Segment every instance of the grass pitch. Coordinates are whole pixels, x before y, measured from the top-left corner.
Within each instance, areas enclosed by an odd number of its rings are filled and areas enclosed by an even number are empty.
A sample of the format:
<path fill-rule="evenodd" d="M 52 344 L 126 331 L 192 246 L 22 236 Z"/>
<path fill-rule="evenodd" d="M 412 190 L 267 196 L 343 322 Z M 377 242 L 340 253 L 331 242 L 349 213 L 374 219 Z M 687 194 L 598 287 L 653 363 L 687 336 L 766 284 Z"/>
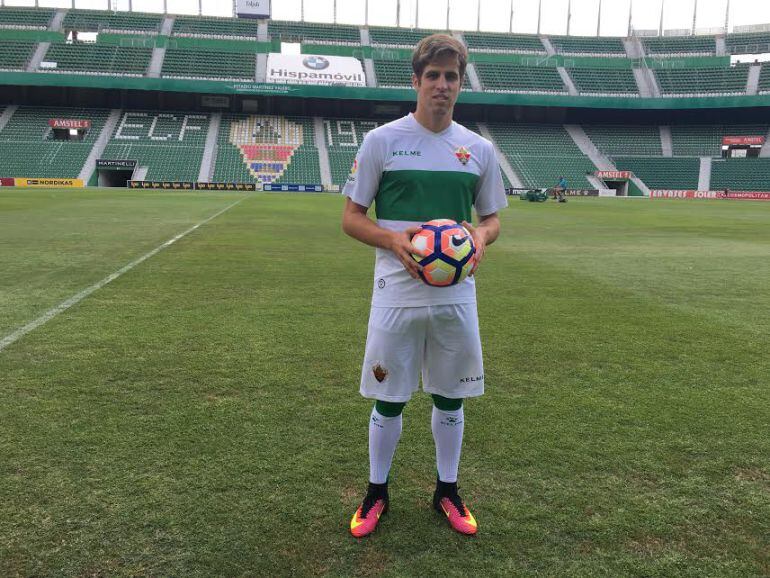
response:
<path fill-rule="evenodd" d="M 404 432 L 391 474 L 391 510 L 373 536 L 357 542 L 346 527 L 364 491 L 368 472 L 366 440 L 370 403 L 357 394 L 370 294 L 373 251 L 340 233 L 341 197 L 255 194 L 0 351 L 0 576 L 129 576 L 374 575 L 767 576 L 770 567 L 770 204 L 751 202 L 571 199 L 567 205 L 518 202 L 502 213 L 503 232 L 478 273 L 479 305 L 488 394 L 466 403 L 467 426 L 459 484 L 481 527 L 477 538 L 454 535 L 430 506 L 435 469 L 428 396 L 420 394 L 406 407 Z M 224 193 L 3 190 L 0 201 L 0 339 L 241 197 Z"/>

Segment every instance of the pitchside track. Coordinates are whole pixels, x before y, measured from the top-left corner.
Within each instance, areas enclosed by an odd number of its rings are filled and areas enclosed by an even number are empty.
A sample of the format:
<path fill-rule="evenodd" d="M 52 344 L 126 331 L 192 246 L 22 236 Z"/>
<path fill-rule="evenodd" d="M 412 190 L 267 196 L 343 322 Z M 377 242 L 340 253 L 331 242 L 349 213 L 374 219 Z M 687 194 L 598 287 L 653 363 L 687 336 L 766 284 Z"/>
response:
<path fill-rule="evenodd" d="M 759 202 L 572 199 L 566 205 L 515 202 L 502 214 L 503 234 L 478 272 L 479 306 L 486 358 L 487 396 L 469 402 L 460 485 L 481 526 L 475 540 L 452 534 L 429 505 L 435 472 L 427 398 L 420 394 L 405 409 L 405 429 L 391 479 L 392 509 L 371 539 L 355 541 L 346 525 L 365 488 L 368 403 L 357 395 L 357 384 L 367 317 L 373 252 L 340 233 L 341 196 L 254 194 L 118 277 L 0 351 L 0 576 L 12 575 L 468 575 L 475 574 L 760 576 L 770 574 L 770 359 L 770 205 Z M 222 193 L 3 190 L 0 201 L 0 339 L 244 197 Z"/>

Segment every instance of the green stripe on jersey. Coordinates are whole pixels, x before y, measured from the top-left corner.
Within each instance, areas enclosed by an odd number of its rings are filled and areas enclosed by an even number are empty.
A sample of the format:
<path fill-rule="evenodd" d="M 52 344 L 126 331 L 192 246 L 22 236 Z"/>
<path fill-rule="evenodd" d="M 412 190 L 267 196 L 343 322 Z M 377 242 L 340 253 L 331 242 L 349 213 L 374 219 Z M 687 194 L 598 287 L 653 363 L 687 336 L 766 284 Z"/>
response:
<path fill-rule="evenodd" d="M 441 218 L 452 219 L 458 222 L 465 220 L 470 222 L 472 217 L 472 208 L 479 176 L 470 172 L 448 171 L 399 170 L 382 172 L 378 193 L 375 198 L 375 212 L 378 219 L 422 222 Z"/>

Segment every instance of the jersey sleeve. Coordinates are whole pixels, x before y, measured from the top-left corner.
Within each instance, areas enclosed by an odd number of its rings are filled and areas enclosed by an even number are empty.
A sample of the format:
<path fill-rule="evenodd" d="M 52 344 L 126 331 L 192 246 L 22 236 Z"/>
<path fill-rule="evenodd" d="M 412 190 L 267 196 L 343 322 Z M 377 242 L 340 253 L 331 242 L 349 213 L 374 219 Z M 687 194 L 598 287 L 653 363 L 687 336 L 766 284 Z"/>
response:
<path fill-rule="evenodd" d="M 370 207 L 377 193 L 384 165 L 383 146 L 375 131 L 367 134 L 355 158 L 352 168 L 342 192 L 356 204 L 366 207 Z"/>
<path fill-rule="evenodd" d="M 476 197 L 474 204 L 476 212 L 480 216 L 484 216 L 492 214 L 503 208 L 508 206 L 500 168 L 493 145 L 487 141 L 485 149 L 485 159 L 484 168 L 479 180 Z"/>

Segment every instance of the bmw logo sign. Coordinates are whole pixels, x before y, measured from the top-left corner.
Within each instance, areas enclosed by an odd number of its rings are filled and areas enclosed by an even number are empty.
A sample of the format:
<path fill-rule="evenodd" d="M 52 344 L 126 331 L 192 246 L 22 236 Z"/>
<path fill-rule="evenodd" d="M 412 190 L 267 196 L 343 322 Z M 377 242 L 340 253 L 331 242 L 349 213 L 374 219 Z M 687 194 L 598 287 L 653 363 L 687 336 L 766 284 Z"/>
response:
<path fill-rule="evenodd" d="M 309 56 L 303 59 L 303 65 L 308 68 L 314 70 L 323 70 L 329 66 L 329 61 L 325 58 L 321 56 Z"/>

